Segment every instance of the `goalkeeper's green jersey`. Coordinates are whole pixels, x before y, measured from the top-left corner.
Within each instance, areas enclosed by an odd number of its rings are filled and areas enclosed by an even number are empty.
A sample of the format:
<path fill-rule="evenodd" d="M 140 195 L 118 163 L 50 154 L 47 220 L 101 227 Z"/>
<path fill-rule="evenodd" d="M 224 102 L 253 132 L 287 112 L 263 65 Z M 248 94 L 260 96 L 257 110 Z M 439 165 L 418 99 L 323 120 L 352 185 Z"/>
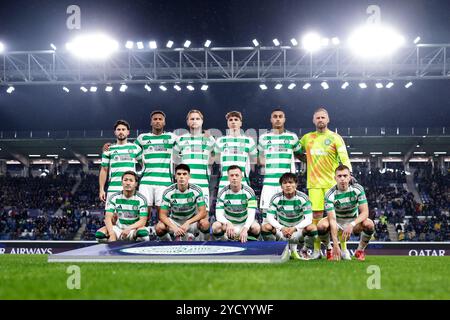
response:
<path fill-rule="evenodd" d="M 305 153 L 307 158 L 307 188 L 319 188 L 328 189 L 334 186 L 336 182 L 334 178 L 335 174 L 335 170 L 339 165 L 341 163 L 347 166 L 352 170 L 345 143 L 340 135 L 327 129 L 326 132 L 322 133 L 316 131 L 305 134 L 300 140 L 301 151 Z"/>

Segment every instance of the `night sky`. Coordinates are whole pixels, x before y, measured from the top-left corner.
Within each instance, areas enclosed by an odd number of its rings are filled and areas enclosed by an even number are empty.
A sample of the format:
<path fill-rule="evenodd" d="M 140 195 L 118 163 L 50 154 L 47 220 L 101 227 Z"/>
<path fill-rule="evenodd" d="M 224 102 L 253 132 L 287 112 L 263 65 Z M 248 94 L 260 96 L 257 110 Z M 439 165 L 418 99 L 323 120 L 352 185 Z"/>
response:
<path fill-rule="evenodd" d="M 346 38 L 354 27 L 364 23 L 367 17 L 365 12 L 368 4 L 380 5 L 382 21 L 394 25 L 410 42 L 419 34 L 425 43 L 450 43 L 450 2 L 433 0 L 347 1 L 242 0 L 126 1 L 18 1 L 0 4 L 0 41 L 6 44 L 9 50 L 36 50 L 49 49 L 49 43 L 55 43 L 59 48 L 78 32 L 66 29 L 66 8 L 73 3 L 81 7 L 81 32 L 103 30 L 122 43 L 129 39 L 136 41 L 156 40 L 164 44 L 169 38 L 179 44 L 189 38 L 199 48 L 207 38 L 213 40 L 213 46 L 250 46 L 254 37 L 267 46 L 275 36 L 286 43 L 292 38 L 311 30 L 319 32 L 322 36 Z M 285 109 L 288 119 L 287 128 L 310 128 L 313 109 L 323 105 L 329 110 L 333 127 L 384 126 L 388 127 L 425 126 L 450 126 L 450 81 L 415 81 L 413 88 L 405 89 L 400 84 L 390 90 L 360 89 L 341 90 L 336 84 L 326 91 L 319 88 L 306 91 L 301 90 L 261 91 L 256 83 L 238 84 L 211 84 L 208 92 L 178 93 L 171 89 L 165 93 L 154 89 L 149 95 L 141 86 L 130 86 L 125 95 L 118 92 L 108 94 L 100 90 L 95 94 L 83 94 L 77 89 L 65 94 L 59 86 L 29 87 L 21 86 L 11 95 L 5 94 L 5 87 L 0 88 L 0 110 L 1 130 L 109 129 L 118 118 L 128 119 L 133 128 L 148 128 L 148 116 L 153 109 L 161 108 L 168 114 L 167 125 L 171 129 L 185 126 L 185 114 L 189 109 L 198 108 L 205 113 L 205 127 L 225 128 L 224 114 L 232 109 L 241 110 L 244 116 L 244 126 L 248 128 L 268 128 L 270 110 L 279 106 Z"/>

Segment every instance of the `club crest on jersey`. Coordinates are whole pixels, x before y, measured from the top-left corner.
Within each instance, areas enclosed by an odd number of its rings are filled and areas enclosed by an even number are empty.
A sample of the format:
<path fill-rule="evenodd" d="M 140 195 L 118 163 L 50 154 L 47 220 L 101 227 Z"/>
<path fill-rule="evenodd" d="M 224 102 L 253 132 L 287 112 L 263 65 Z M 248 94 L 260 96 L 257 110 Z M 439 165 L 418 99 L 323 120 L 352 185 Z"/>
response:
<path fill-rule="evenodd" d="M 133 210 L 138 210 L 138 206 L 133 206 Z"/>
<path fill-rule="evenodd" d="M 290 142 L 287 138 L 285 141 L 284 139 L 284 144 L 289 144 Z"/>
<path fill-rule="evenodd" d="M 194 201 L 195 200 L 191 197 L 186 200 L 190 203 Z"/>
<path fill-rule="evenodd" d="M 298 206 L 294 206 L 294 210 L 296 211 L 300 211 L 301 207 L 297 205 Z"/>
<path fill-rule="evenodd" d="M 355 198 L 354 196 L 350 198 L 351 203 L 352 202 L 356 201 L 356 196 Z"/>
<path fill-rule="evenodd" d="M 164 139 L 163 142 L 165 144 L 169 144 L 169 141 L 166 139 Z"/>
<path fill-rule="evenodd" d="M 132 154 L 134 151 L 134 149 L 128 149 L 128 153 Z"/>
<path fill-rule="evenodd" d="M 324 142 L 324 144 L 328 146 L 329 145 L 331 144 L 331 140 L 330 139 L 326 139 Z"/>
<path fill-rule="evenodd" d="M 247 199 L 242 199 L 241 202 L 242 205 L 247 205 L 248 202 Z"/>

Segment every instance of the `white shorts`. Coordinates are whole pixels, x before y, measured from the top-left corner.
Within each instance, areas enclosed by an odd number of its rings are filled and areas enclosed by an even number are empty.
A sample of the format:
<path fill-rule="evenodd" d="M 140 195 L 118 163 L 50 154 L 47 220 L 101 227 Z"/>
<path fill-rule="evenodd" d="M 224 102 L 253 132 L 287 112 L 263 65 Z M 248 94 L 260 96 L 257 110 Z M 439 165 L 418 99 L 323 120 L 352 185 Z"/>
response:
<path fill-rule="evenodd" d="M 355 220 L 356 219 L 342 219 L 336 218 L 336 219 L 338 230 L 342 230 L 343 231 L 349 224 Z"/>
<path fill-rule="evenodd" d="M 161 186 L 147 185 L 141 184 L 139 187 L 139 192 L 143 194 L 147 201 L 149 207 L 155 206 L 160 207 L 162 199 L 162 196 L 164 192 L 167 188 L 166 186 Z"/>
<path fill-rule="evenodd" d="M 188 227 L 187 233 L 192 233 L 193 235 L 197 235 L 199 232 L 198 226 L 198 222 L 196 222 L 191 224 L 190 223 L 189 229 Z M 182 225 L 185 221 L 177 220 L 170 218 L 169 219 L 170 221 L 176 225 L 176 226 L 181 227 Z M 172 232 L 170 232 L 171 234 L 172 236 Z"/>
<path fill-rule="evenodd" d="M 292 244 L 298 244 L 303 231 L 303 229 L 300 229 L 300 231 L 297 231 L 292 234 L 291 238 L 288 238 L 284 237 L 281 231 L 277 231 L 276 234 L 276 240 L 279 241 L 287 241 Z"/>
<path fill-rule="evenodd" d="M 113 230 L 116 236 L 117 240 L 123 240 L 134 241 L 135 239 L 135 234 L 136 230 L 132 230 L 128 235 L 126 239 L 121 239 L 120 237 L 123 229 L 124 231 L 125 227 L 121 228 L 120 226 L 116 225 L 114 225 L 113 228 Z"/>
<path fill-rule="evenodd" d="M 270 201 L 273 196 L 277 193 L 282 192 L 281 186 L 269 186 L 265 185 L 262 189 L 260 199 L 260 210 L 262 211 L 266 211 L 269 209 L 270 205 Z M 268 223 L 267 218 L 268 217 L 264 217 L 262 223 L 262 224 L 266 224 Z M 265 214 L 265 212 L 262 213 Z"/>
<path fill-rule="evenodd" d="M 233 224 L 235 235 L 235 239 L 230 239 L 233 240 L 239 240 L 239 236 L 243 227 L 246 225 L 244 224 L 239 224 L 241 225 Z M 254 224 L 258 224 L 258 222 L 256 221 L 254 221 L 251 226 L 249 230 L 248 231 L 252 228 Z M 224 236 L 226 240 L 229 240 L 227 235 L 225 231 Z"/>

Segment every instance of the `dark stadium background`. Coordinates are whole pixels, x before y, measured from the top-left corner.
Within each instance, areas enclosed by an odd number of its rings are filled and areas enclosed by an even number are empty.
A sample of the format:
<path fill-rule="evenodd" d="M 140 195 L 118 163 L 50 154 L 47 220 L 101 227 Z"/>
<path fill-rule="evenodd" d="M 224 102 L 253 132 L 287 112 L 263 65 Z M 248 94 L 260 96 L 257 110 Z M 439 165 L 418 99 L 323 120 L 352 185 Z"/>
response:
<path fill-rule="evenodd" d="M 450 38 L 450 2 L 433 0 L 371 1 L 222 0 L 114 1 L 92 1 L 21 0 L 2 4 L 0 12 L 0 40 L 8 46 L 8 50 L 36 50 L 49 49 L 50 42 L 62 47 L 76 32 L 67 30 L 65 23 L 68 16 L 65 11 L 70 4 L 81 6 L 81 31 L 85 32 L 100 29 L 110 34 L 122 43 L 129 39 L 136 41 L 156 39 L 161 45 L 171 38 L 178 45 L 189 38 L 195 46 L 201 46 L 206 39 L 211 39 L 214 46 L 249 46 L 253 37 L 268 45 L 275 36 L 285 42 L 310 30 L 316 30 L 324 36 L 346 38 L 353 27 L 365 22 L 367 5 L 374 4 L 381 6 L 381 20 L 396 26 L 410 41 L 420 34 L 423 43 L 448 43 Z M 76 89 L 67 94 L 58 86 L 18 86 L 13 95 L 0 92 L 0 116 L 2 130 L 46 130 L 109 129 L 119 117 L 128 120 L 133 128 L 148 129 L 148 114 L 156 107 L 162 108 L 168 115 L 167 128 L 185 127 L 185 114 L 191 107 L 201 109 L 205 114 L 205 127 L 225 129 L 225 112 L 235 109 L 244 111 L 244 128 L 267 128 L 270 111 L 274 106 L 281 106 L 286 110 L 288 118 L 287 126 L 294 128 L 312 128 L 311 115 L 314 109 L 322 104 L 330 110 L 331 127 L 400 126 L 440 127 L 450 124 L 450 86 L 449 81 L 415 81 L 413 87 L 406 89 L 400 84 L 389 90 L 351 88 L 344 91 L 336 84 L 326 91 L 316 87 L 311 90 L 269 90 L 263 93 L 255 83 L 241 84 L 211 84 L 208 92 L 182 92 L 154 90 L 149 94 L 140 86 L 131 85 L 125 94 L 115 92 L 108 94 L 100 90 L 95 94 L 84 94 Z"/>

